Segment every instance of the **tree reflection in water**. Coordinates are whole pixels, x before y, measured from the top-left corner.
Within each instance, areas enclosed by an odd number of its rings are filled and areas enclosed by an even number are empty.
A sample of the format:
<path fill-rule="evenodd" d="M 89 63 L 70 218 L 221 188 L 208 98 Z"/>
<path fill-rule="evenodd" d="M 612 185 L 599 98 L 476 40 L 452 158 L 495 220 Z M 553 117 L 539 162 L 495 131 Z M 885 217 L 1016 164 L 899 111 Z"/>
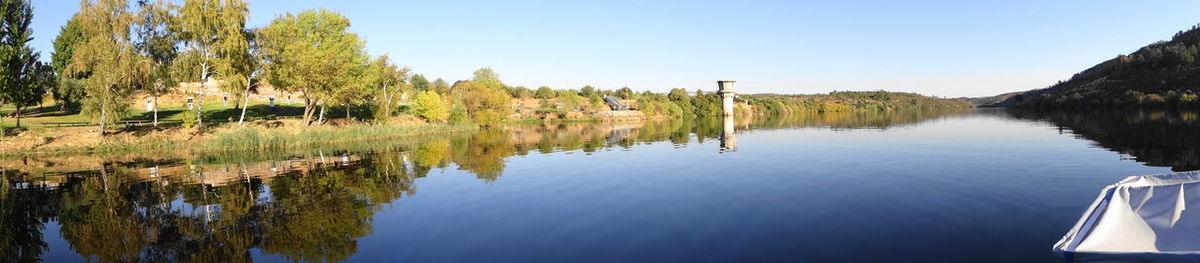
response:
<path fill-rule="evenodd" d="M 290 153 L 274 153 L 281 159 L 261 158 L 261 154 L 196 156 L 169 159 L 137 158 L 79 158 L 0 161 L 0 165 L 17 169 L 2 170 L 8 183 L 0 184 L 0 240 L 4 258 L 19 261 L 37 261 L 49 249 L 43 232 L 47 223 L 59 223 L 61 235 L 72 251 L 92 261 L 109 262 L 151 261 L 218 262 L 252 262 L 253 250 L 295 261 L 341 261 L 357 253 L 357 240 L 372 233 L 372 218 L 387 204 L 416 193 L 415 179 L 425 177 L 432 169 L 460 169 L 488 183 L 501 179 L 508 156 L 576 150 L 589 154 L 610 149 L 621 149 L 654 142 L 668 142 L 683 148 L 691 142 L 715 141 L 723 136 L 722 118 L 704 118 L 636 123 L 575 123 L 522 125 L 465 134 L 427 138 L 379 148 L 361 147 L 352 152 L 341 149 L 311 149 Z M 799 116 L 760 116 L 735 120 L 738 131 L 810 126 L 878 129 L 940 117 L 950 113 L 881 113 L 877 114 L 822 114 Z"/>
<path fill-rule="evenodd" d="M 1197 112 L 1142 111 L 1128 112 L 1097 111 L 1085 113 L 1020 111 L 1013 110 L 1006 113 L 1016 118 L 1046 121 L 1053 123 L 1063 129 L 1069 130 L 1081 138 L 1093 141 L 1100 147 L 1131 156 L 1137 161 L 1151 166 L 1170 167 L 1175 171 L 1187 171 L 1200 169 L 1200 135 L 1200 123 Z"/>

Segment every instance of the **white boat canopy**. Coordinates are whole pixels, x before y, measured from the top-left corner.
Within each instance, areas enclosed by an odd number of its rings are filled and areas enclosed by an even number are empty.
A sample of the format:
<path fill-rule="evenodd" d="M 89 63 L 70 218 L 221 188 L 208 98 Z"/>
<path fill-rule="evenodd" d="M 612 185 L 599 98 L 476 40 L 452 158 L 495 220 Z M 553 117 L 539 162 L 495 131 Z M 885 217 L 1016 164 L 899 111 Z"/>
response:
<path fill-rule="evenodd" d="M 1111 262 L 1115 261 L 1200 262 L 1200 171 L 1129 177 L 1105 188 L 1070 231 L 1065 234 L 1053 247 L 1054 253 L 1067 262 Z M 1198 208 L 1188 210 L 1189 205 Z"/>

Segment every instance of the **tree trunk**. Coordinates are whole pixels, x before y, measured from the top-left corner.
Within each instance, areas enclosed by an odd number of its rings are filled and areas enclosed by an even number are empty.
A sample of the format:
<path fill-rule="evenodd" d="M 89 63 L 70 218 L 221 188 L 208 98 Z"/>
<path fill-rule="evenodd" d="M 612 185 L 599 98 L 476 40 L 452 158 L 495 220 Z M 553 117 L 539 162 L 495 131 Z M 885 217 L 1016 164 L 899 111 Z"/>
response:
<path fill-rule="evenodd" d="M 195 106 L 197 125 L 202 130 L 204 126 L 203 121 L 203 110 L 202 112 L 204 94 L 208 78 L 208 68 L 207 61 L 201 64 L 200 91 L 196 95 Z"/>
<path fill-rule="evenodd" d="M 15 110 L 14 116 L 16 120 L 16 127 L 19 128 L 20 128 L 21 124 L 21 115 L 22 107 L 16 107 Z"/>
<path fill-rule="evenodd" d="M 251 85 L 249 79 L 251 78 L 247 77 L 247 82 L 244 94 L 243 95 L 243 100 L 240 117 L 239 118 L 239 124 L 240 126 L 243 122 L 245 118 L 247 107 L 248 109 L 248 104 L 249 92 Z"/>
<path fill-rule="evenodd" d="M 105 163 L 101 163 L 100 168 L 100 172 L 103 188 L 103 193 L 107 193 L 108 189 L 107 170 L 106 172 L 107 166 Z"/>
<path fill-rule="evenodd" d="M 318 124 L 319 125 L 324 123 L 324 119 L 326 108 L 326 107 L 323 103 L 320 107 L 320 111 L 317 122 Z"/>
<path fill-rule="evenodd" d="M 315 110 L 315 106 L 310 99 L 306 98 L 305 99 L 305 106 L 303 116 L 303 122 L 304 122 L 306 126 L 311 124 L 312 116 Z"/>
<path fill-rule="evenodd" d="M 99 134 L 102 138 L 105 134 L 105 127 L 107 119 L 107 104 L 103 102 L 101 102 L 101 106 L 99 120 Z"/>
<path fill-rule="evenodd" d="M 347 105 L 345 107 L 345 115 L 348 121 L 351 117 L 350 112 L 350 107 L 351 106 Z M 19 124 L 19 121 L 18 122 Z"/>
<path fill-rule="evenodd" d="M 384 117 L 386 118 L 390 118 L 392 113 L 394 109 L 393 99 L 394 95 L 393 92 L 389 91 L 389 90 L 388 86 L 385 86 L 385 94 L 384 113 L 385 113 Z"/>
<path fill-rule="evenodd" d="M 153 98 L 152 106 L 153 110 L 153 127 L 157 127 L 159 123 L 159 117 L 158 113 L 157 102 L 158 97 L 156 94 Z"/>
<path fill-rule="evenodd" d="M 152 95 L 153 123 L 153 127 L 158 127 L 159 122 L 158 113 L 157 102 L 159 94 L 159 90 L 160 90 L 162 85 L 161 82 L 156 82 L 155 85 L 155 89 Z"/>

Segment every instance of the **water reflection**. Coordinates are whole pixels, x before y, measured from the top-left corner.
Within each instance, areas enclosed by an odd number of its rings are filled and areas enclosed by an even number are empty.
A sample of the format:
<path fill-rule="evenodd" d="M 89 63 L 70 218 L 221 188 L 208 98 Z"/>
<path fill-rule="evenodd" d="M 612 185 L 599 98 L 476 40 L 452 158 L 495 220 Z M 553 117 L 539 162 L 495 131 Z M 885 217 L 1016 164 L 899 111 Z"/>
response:
<path fill-rule="evenodd" d="M 60 235 L 72 252 L 90 261 L 110 262 L 153 261 L 248 262 L 258 253 L 294 261 L 341 261 L 357 253 L 359 239 L 373 232 L 373 218 L 389 203 L 417 193 L 415 181 L 436 169 L 456 169 L 466 171 L 485 182 L 494 182 L 502 178 L 508 156 L 575 151 L 587 154 L 613 150 L 628 150 L 639 144 L 669 142 L 676 147 L 714 147 L 710 140 L 719 139 L 719 151 L 736 151 L 738 133 L 752 130 L 814 126 L 841 129 L 880 129 L 915 123 L 952 113 L 935 113 L 842 114 L 682 120 L 635 123 L 573 123 L 521 126 L 381 144 L 376 148 L 351 146 L 341 149 L 312 149 L 266 154 L 221 154 L 201 155 L 186 153 L 158 158 L 139 156 L 75 156 L 0 160 L 0 171 L 8 183 L 0 184 L 0 258 L 18 261 L 36 261 L 49 251 L 47 236 Z M 45 233 L 48 224 L 57 224 L 59 233 Z"/>
<path fill-rule="evenodd" d="M 722 133 L 720 147 L 722 152 L 733 152 L 737 150 L 737 141 L 736 136 L 735 121 L 734 116 L 730 115 L 725 115 L 723 118 Z M 751 117 L 745 117 L 748 118 L 753 118 Z"/>
<path fill-rule="evenodd" d="M 1081 138 L 1095 142 L 1097 146 L 1120 153 L 1136 161 L 1151 166 L 1170 167 L 1175 171 L 1187 171 L 1200 169 L 1200 135 L 1200 122 L 1196 121 L 1200 114 L 1193 112 L 1144 111 L 1126 112 L 1098 111 L 1081 113 L 1020 111 L 1010 111 L 1006 114 L 1017 118 L 1047 121 L 1059 126 L 1060 131 L 1069 131 Z"/>

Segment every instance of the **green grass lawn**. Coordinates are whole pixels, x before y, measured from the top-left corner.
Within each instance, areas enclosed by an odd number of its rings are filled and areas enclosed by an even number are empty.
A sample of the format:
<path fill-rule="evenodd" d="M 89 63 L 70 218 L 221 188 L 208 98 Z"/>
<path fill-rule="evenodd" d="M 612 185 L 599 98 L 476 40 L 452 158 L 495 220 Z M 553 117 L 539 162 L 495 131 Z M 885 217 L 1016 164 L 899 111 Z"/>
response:
<path fill-rule="evenodd" d="M 83 122 L 94 123 L 93 117 L 76 112 L 67 112 L 59 111 L 59 104 L 50 103 L 43 106 L 25 110 L 21 120 L 22 127 L 34 129 L 47 127 L 46 123 L 65 122 Z M 278 104 L 274 107 L 270 107 L 265 103 L 252 103 L 247 109 L 246 116 L 247 120 L 267 119 L 285 117 L 297 117 L 303 114 L 303 104 L 297 103 L 285 104 Z M 220 102 L 209 102 L 204 105 L 204 119 L 206 123 L 221 123 L 231 121 L 237 121 L 241 113 L 240 109 L 234 109 L 231 103 L 228 107 Z M 179 105 L 170 107 L 160 107 L 159 112 L 159 120 L 176 123 L 181 122 L 186 105 Z M 131 107 L 131 113 L 122 120 L 153 120 L 153 112 L 145 111 L 145 107 Z M 0 112 L 4 117 L 0 127 L 16 127 L 16 119 L 11 116 L 15 109 L 10 105 L 0 106 Z M 327 117 L 337 112 L 327 112 Z M 145 106 L 141 104 L 134 106 Z"/>

